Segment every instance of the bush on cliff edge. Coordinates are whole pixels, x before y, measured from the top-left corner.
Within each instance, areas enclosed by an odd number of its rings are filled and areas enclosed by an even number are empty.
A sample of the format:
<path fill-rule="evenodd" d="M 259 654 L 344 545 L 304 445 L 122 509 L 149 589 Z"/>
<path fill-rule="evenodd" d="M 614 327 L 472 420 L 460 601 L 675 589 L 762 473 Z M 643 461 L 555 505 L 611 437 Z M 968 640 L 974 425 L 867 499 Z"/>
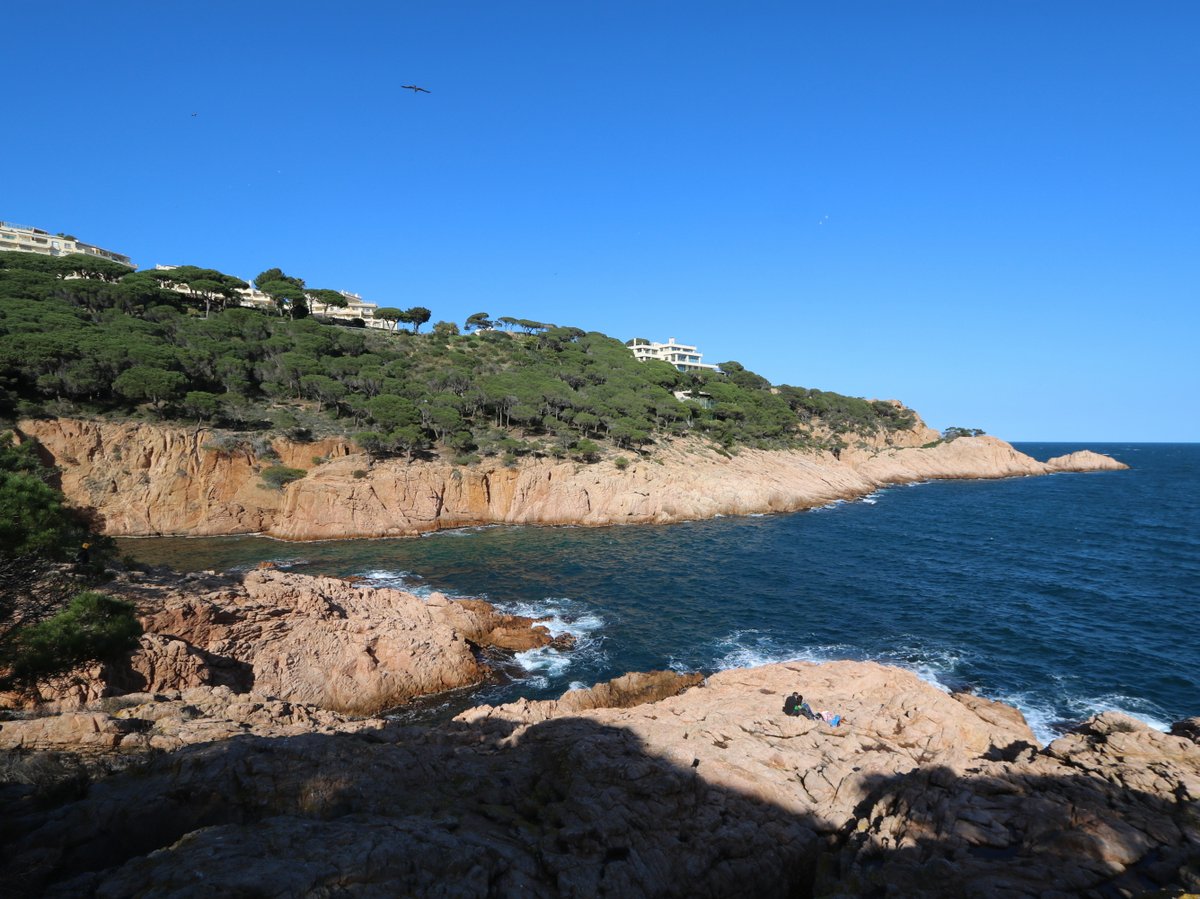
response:
<path fill-rule="evenodd" d="M 130 603 L 98 592 L 84 591 L 75 596 L 63 610 L 42 621 L 15 629 L 0 645 L 0 669 L 7 669 L 0 679 L 0 688 L 28 689 L 39 681 L 87 664 L 111 659 L 136 647 L 143 630 Z"/>
<path fill-rule="evenodd" d="M 64 559 L 87 538 L 88 528 L 78 515 L 65 505 L 62 493 L 48 482 L 55 472 L 43 466 L 32 443 L 16 444 L 12 432 L 0 433 L 0 556 L 17 558 L 29 555 L 36 555 L 54 559 Z"/>
<path fill-rule="evenodd" d="M 142 631 L 132 605 L 103 594 L 79 589 L 104 575 L 104 561 L 112 552 L 112 540 L 96 534 L 85 512 L 69 507 L 56 484 L 57 470 L 42 463 L 33 440 L 18 444 L 12 431 L 0 434 L 0 689 L 29 690 L 40 680 L 72 670 L 83 664 L 109 659 L 134 647 Z M 74 567 L 61 564 L 74 557 Z"/>

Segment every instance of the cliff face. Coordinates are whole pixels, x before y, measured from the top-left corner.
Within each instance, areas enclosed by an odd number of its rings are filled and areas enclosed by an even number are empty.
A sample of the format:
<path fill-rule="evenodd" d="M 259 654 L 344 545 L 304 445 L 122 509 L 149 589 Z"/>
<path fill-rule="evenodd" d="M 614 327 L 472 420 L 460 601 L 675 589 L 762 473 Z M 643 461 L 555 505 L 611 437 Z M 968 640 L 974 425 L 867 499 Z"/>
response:
<path fill-rule="evenodd" d="M 301 444 L 274 440 L 278 463 L 264 461 L 247 448 L 224 452 L 211 448 L 212 434 L 206 430 L 131 423 L 118 424 L 69 420 L 22 421 L 19 432 L 37 438 L 63 472 L 62 487 L 70 502 L 99 511 L 107 533 L 115 536 L 265 534 L 295 540 L 411 535 L 434 530 L 492 523 L 604 525 L 626 523 L 663 523 L 731 514 L 792 511 L 866 494 L 882 485 L 934 478 L 991 478 L 1049 473 L 1060 469 L 1025 456 L 995 437 L 965 438 L 922 449 L 932 433 L 924 425 L 867 449 L 846 450 L 840 460 L 827 453 L 745 450 L 730 458 L 690 443 L 659 447 L 651 461 L 636 460 L 623 472 L 607 461 L 593 465 L 547 460 L 524 461 L 511 467 L 490 460 L 466 469 L 441 462 L 372 461 L 343 439 Z M 271 463 L 306 469 L 307 476 L 276 491 L 262 486 L 258 470 Z M 1076 453 L 1061 470 L 1084 470 L 1121 465 L 1103 457 L 1085 458 Z"/>

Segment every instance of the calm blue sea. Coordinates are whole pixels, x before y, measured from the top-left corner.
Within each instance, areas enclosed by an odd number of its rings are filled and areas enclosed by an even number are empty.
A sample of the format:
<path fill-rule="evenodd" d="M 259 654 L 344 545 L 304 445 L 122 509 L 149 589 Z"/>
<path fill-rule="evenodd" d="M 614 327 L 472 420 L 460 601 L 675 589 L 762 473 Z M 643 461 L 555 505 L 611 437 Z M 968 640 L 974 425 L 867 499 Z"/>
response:
<path fill-rule="evenodd" d="M 708 671 L 792 659 L 870 659 L 904 666 L 946 689 L 969 689 L 1020 707 L 1044 741 L 1093 712 L 1116 708 L 1160 727 L 1200 711 L 1200 444 L 1089 445 L 1133 466 L 1130 471 L 985 481 L 933 482 L 884 490 L 862 500 L 800 513 L 656 526 L 577 528 L 487 527 L 406 539 L 289 544 L 262 538 L 124 540 L 121 549 L 140 559 L 185 570 L 247 568 L 264 559 L 310 573 L 364 576 L 375 584 L 484 597 L 511 612 L 551 616 L 552 631 L 572 631 L 580 640 L 574 652 L 536 651 L 518 656 L 509 682 L 432 704 L 422 715 L 447 714 L 466 704 L 556 696 L 571 685 L 588 685 L 628 671 L 661 668 Z M 1019 449 L 1041 459 L 1083 447 L 1067 444 L 1020 444 Z"/>

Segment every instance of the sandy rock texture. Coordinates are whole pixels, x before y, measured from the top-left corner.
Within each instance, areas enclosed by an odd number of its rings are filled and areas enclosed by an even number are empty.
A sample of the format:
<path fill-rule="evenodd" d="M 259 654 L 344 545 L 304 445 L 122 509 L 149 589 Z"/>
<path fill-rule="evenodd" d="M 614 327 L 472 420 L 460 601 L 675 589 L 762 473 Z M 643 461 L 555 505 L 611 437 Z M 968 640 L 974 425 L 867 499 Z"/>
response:
<path fill-rule="evenodd" d="M 723 672 L 692 688 L 668 675 L 653 675 L 548 702 L 474 708 L 440 729 L 368 724 L 357 731 L 239 739 L 186 746 L 99 781 L 51 809 L 18 795 L 0 826 L 3 883 L 50 896 L 372 895 L 557 896 L 1064 896 L 1175 895 L 1200 888 L 1200 746 L 1188 736 L 1160 733 L 1122 715 L 1102 714 L 1043 749 L 1017 712 L 978 697 L 945 694 L 907 672 L 868 663 L 795 663 Z M 838 728 L 782 713 L 784 696 L 793 691 L 846 717 Z"/>
<path fill-rule="evenodd" d="M 1084 450 L 1049 459 L 1046 464 L 1051 471 L 1064 472 L 1085 472 L 1094 471 L 1125 470 L 1130 467 L 1110 457 L 1090 451 Z"/>
<path fill-rule="evenodd" d="M 494 676 L 494 670 L 479 657 L 486 649 L 511 653 L 544 646 L 570 649 L 570 634 L 556 636 L 530 618 L 503 614 L 483 600 L 451 600 L 436 592 L 423 599 L 400 590 L 371 588 L 335 578 L 294 574 L 268 568 L 250 572 L 241 578 L 195 576 L 129 579 L 105 586 L 107 590 L 136 602 L 144 632 L 139 648 L 124 662 L 101 667 L 42 686 L 41 701 L 64 710 L 119 693 L 181 691 L 202 687 L 225 687 L 352 715 L 366 715 L 401 705 L 412 698 L 482 683 Z"/>
<path fill-rule="evenodd" d="M 131 693 L 94 701 L 84 708 L 0 722 L 0 752 L 70 752 L 88 756 L 108 751 L 130 754 L 181 749 L 186 746 L 248 735 L 282 737 L 313 733 L 354 732 L 385 727 L 383 719 L 348 717 L 313 705 L 295 703 L 256 693 L 235 693 L 228 686 L 201 687 L 157 693 Z"/>
<path fill-rule="evenodd" d="M 206 430 L 131 423 L 118 424 L 59 419 L 21 421 L 19 432 L 37 438 L 63 472 L 62 487 L 72 503 L 97 509 L 109 535 L 210 535 L 260 532 L 291 540 L 411 535 L 434 530 L 491 523 L 606 525 L 628 523 L 660 523 L 750 513 L 794 511 L 867 494 L 883 485 L 937 478 L 994 478 L 1121 466 L 1101 456 L 1074 454 L 1055 468 L 1024 455 L 993 437 L 965 438 L 926 447 L 937 434 L 924 427 L 863 442 L 841 454 L 743 450 L 732 457 L 686 442 L 657 447 L 653 460 L 637 460 L 623 472 L 607 461 L 593 465 L 533 459 L 510 468 L 492 460 L 465 469 L 442 462 L 373 461 L 342 439 L 300 445 L 277 439 L 272 446 L 281 464 L 307 470 L 307 475 L 277 491 L 263 487 L 257 470 L 273 462 L 245 447 L 225 451 L 216 449 L 217 438 Z"/>

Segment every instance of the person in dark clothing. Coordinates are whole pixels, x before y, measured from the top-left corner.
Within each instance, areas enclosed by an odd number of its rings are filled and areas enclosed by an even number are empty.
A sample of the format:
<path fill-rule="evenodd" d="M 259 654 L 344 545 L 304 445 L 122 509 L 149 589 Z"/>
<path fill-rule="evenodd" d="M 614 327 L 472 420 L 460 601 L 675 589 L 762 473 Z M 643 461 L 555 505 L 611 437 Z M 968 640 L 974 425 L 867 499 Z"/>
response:
<path fill-rule="evenodd" d="M 789 695 L 785 701 L 783 710 L 785 714 L 794 717 L 802 716 L 814 720 L 819 717 L 804 700 L 803 696 L 797 692 Z"/>

